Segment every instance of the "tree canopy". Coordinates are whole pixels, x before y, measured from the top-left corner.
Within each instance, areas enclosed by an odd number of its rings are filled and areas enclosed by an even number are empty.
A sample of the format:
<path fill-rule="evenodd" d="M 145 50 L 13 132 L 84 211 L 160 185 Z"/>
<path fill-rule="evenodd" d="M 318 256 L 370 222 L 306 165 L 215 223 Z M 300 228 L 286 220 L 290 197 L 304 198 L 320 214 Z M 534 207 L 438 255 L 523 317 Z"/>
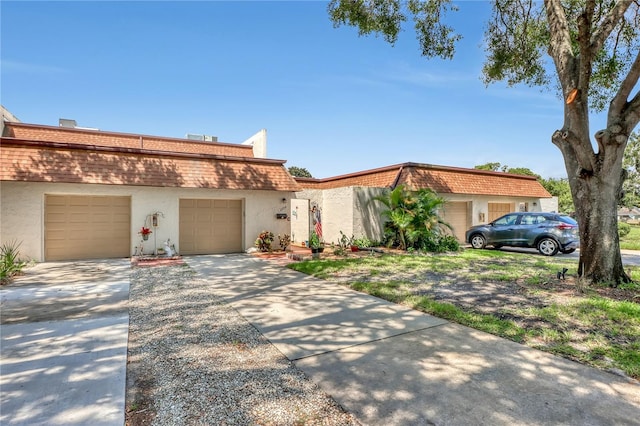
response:
<path fill-rule="evenodd" d="M 303 168 L 295 166 L 288 167 L 288 171 L 292 176 L 297 177 L 309 178 L 313 178 L 313 177 L 309 171 L 305 168 Z"/>

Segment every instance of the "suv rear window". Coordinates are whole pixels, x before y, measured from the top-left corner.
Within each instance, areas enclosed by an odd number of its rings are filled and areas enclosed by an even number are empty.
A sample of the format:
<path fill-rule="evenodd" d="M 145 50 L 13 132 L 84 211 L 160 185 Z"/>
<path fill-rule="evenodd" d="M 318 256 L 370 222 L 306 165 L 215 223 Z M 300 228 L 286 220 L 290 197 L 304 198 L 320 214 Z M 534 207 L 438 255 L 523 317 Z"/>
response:
<path fill-rule="evenodd" d="M 558 219 L 563 222 L 569 224 L 577 226 L 579 224 L 574 219 L 568 216 L 559 216 Z"/>

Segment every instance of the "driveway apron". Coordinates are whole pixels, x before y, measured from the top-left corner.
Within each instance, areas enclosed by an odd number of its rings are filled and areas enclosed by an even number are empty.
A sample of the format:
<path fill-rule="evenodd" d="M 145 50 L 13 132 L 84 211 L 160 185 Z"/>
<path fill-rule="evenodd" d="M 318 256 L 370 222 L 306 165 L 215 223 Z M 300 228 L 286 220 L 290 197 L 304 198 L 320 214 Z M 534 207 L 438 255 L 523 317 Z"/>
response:
<path fill-rule="evenodd" d="M 125 258 L 119 260 L 42 263 L 25 270 L 25 274 L 0 290 L 1 304 L 1 400 L 0 423 L 4 425 L 122 425 L 124 421 L 125 390 L 128 325 L 129 262 Z"/>
<path fill-rule="evenodd" d="M 230 256 L 194 256 L 186 259 L 188 264 L 210 283 L 212 291 L 223 297 L 328 394 L 367 425 L 467 425 L 471 424 L 516 425 L 525 424 L 640 425 L 640 385 L 634 381 L 573 362 L 354 291 L 340 285 L 306 276 L 272 262 L 243 255 Z"/>

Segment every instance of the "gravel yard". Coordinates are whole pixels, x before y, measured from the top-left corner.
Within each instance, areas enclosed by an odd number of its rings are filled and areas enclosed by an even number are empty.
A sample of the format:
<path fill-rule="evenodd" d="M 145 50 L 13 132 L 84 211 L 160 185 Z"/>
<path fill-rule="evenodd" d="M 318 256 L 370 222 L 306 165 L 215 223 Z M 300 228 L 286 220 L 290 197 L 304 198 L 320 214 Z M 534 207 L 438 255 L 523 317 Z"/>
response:
<path fill-rule="evenodd" d="M 237 312 L 209 291 L 206 280 L 195 275 L 192 269 L 185 265 L 132 268 L 130 294 L 130 326 L 127 374 L 127 425 L 356 425 L 360 423 L 313 383 Z"/>

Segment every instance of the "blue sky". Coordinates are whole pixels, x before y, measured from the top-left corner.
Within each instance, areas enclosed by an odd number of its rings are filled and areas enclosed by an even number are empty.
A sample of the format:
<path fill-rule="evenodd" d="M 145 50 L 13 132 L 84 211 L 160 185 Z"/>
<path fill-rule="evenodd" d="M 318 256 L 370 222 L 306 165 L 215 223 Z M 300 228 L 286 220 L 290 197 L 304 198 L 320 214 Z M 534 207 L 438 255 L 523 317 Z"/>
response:
<path fill-rule="evenodd" d="M 469 1 L 459 3 L 461 10 L 450 19 L 464 37 L 453 61 L 421 58 L 418 44 L 409 26 L 394 47 L 375 37 L 358 37 L 355 28 L 334 28 L 326 12 L 326 2 L 150 2 L 39 2 L 1 1 L 1 103 L 24 122 L 57 126 L 59 118 L 75 119 L 79 125 L 110 131 L 177 137 L 190 133 L 217 135 L 221 142 L 239 143 L 264 127 L 268 132 L 268 157 L 288 160 L 286 166 L 306 167 L 315 177 L 326 177 L 410 161 L 464 167 L 496 161 L 514 167 L 527 167 L 547 178 L 566 176 L 560 151 L 549 141 L 553 130 L 562 127 L 562 102 L 553 93 L 525 87 L 508 88 L 501 84 L 485 87 L 481 80 L 483 27 L 490 12 L 490 3 Z M 592 120 L 592 134 L 604 123 L 597 117 Z"/>

